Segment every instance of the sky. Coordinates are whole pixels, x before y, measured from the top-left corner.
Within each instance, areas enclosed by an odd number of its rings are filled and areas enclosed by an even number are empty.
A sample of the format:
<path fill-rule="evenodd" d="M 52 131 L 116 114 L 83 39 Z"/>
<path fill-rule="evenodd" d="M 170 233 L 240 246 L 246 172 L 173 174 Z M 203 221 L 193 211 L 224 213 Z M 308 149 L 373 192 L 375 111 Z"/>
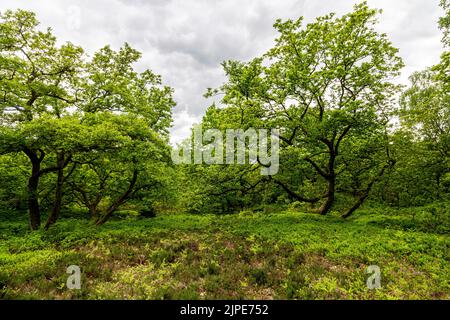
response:
<path fill-rule="evenodd" d="M 174 95 L 177 105 L 173 111 L 174 122 L 171 131 L 171 141 L 174 145 L 189 136 L 192 124 L 200 121 L 205 110 L 215 100 L 202 97 L 208 87 L 218 87 L 226 80 L 221 66 L 222 61 L 233 59 L 247 61 L 262 54 L 272 47 L 277 34 L 272 25 L 277 18 L 285 19 L 303 16 L 308 23 L 317 17 L 332 12 L 341 15 L 351 11 L 355 0 L 138 0 L 0 0 L 0 11 L 19 8 L 35 11 L 43 29 L 50 26 L 61 43 L 68 41 L 82 46 L 89 56 L 100 48 L 108 44 L 117 49 L 127 42 L 142 53 L 142 58 L 135 68 L 140 71 L 150 69 L 161 75 L 164 83 L 174 88 Z M 442 49 L 440 32 L 436 22 L 443 13 L 438 4 L 440 0 L 368 0 L 369 6 L 383 10 L 377 29 L 387 34 L 397 48 L 406 65 L 398 82 L 408 84 L 408 76 L 412 73 L 437 63 Z"/>

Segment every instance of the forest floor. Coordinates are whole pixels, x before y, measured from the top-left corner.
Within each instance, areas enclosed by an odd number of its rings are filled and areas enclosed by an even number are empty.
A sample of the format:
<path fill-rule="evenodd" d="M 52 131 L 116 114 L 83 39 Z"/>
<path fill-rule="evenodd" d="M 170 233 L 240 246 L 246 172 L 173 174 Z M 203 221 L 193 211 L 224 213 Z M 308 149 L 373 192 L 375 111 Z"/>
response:
<path fill-rule="evenodd" d="M 154 218 L 129 217 L 110 221 L 100 227 L 92 226 L 88 221 L 74 217 L 64 217 L 48 231 L 27 232 L 26 215 L 13 212 L 0 214 L 0 299 L 450 299 L 450 277 L 448 224 L 420 219 L 421 208 L 415 209 L 418 214 L 411 215 L 409 210 L 362 210 L 349 219 L 296 212 L 284 212 L 268 214 L 245 212 L 241 214 L 217 216 L 210 215 L 162 214 Z M 65 271 L 69 265 L 78 265 L 81 269 L 81 290 L 69 290 L 66 286 L 68 275 Z M 366 282 L 369 276 L 365 271 L 370 264 L 379 266 L 381 273 L 381 289 L 368 289 Z"/>

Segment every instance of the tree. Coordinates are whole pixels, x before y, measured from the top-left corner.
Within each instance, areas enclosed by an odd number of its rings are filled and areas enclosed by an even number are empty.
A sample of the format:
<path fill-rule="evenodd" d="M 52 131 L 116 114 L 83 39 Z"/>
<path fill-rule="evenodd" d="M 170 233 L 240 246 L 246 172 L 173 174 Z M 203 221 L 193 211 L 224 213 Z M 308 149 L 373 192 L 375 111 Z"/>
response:
<path fill-rule="evenodd" d="M 0 102 L 0 113 L 2 117 L 2 125 L 12 128 L 22 123 L 31 122 L 44 115 L 62 116 L 65 111 L 76 99 L 76 91 L 74 87 L 76 83 L 76 75 L 82 65 L 81 61 L 82 49 L 69 43 L 57 47 L 55 38 L 51 33 L 50 29 L 44 32 L 36 30 L 38 23 L 34 14 L 23 10 L 7 11 L 0 16 L 0 50 L 1 54 L 0 75 L 0 90 L 2 98 Z M 30 217 L 30 227 L 34 230 L 40 226 L 40 211 L 37 191 L 40 177 L 48 172 L 57 171 L 56 167 L 41 168 L 41 164 L 46 156 L 44 151 L 34 145 L 19 145 L 15 145 L 29 158 L 31 166 L 31 173 L 28 180 L 28 206 Z M 12 148 L 9 152 L 16 152 L 19 150 Z M 2 152 L 7 152 L 3 145 Z"/>
<path fill-rule="evenodd" d="M 450 52 L 444 50 L 440 63 L 423 71 L 413 73 L 410 77 L 411 86 L 403 92 L 400 101 L 400 118 L 403 131 L 409 132 L 413 137 L 416 149 L 421 150 L 415 153 L 415 161 L 419 167 L 433 177 L 437 199 L 441 198 L 441 191 L 448 192 L 448 190 L 443 190 L 442 182 L 450 172 L 450 67 Z M 449 45 L 448 33 L 450 14 L 448 1 L 444 0 L 440 2 L 446 15 L 439 20 L 439 24 L 444 33 L 442 41 L 446 50 Z"/>
<path fill-rule="evenodd" d="M 167 143 L 148 127 L 143 120 L 131 115 L 118 115 L 104 114 L 100 117 L 97 115 L 88 120 L 91 133 L 95 136 L 97 131 L 102 131 L 106 137 L 114 137 L 114 141 L 104 141 L 98 140 L 99 143 L 96 148 L 89 148 L 89 152 L 77 154 L 73 161 L 79 166 L 79 170 L 77 170 L 68 182 L 79 204 L 86 207 L 89 211 L 91 218 L 98 224 L 103 224 L 124 204 L 131 199 L 144 196 L 156 189 L 163 189 L 165 183 L 165 176 L 169 170 L 168 165 L 170 161 Z"/>
<path fill-rule="evenodd" d="M 115 126 L 119 129 L 115 136 L 123 139 L 119 148 L 110 148 L 115 144 L 106 144 L 110 147 L 97 154 L 88 153 L 80 157 L 79 161 L 83 166 L 83 171 L 80 176 L 86 175 L 92 178 L 74 183 L 75 190 L 96 220 L 98 224 L 104 224 L 118 208 L 139 192 L 152 190 L 163 185 L 164 177 L 164 168 L 168 169 L 169 158 L 168 154 L 168 129 L 172 121 L 171 110 L 175 105 L 172 96 L 173 89 L 162 85 L 161 77 L 148 70 L 138 73 L 133 68 L 133 64 L 140 58 L 141 54 L 126 43 L 117 53 L 107 46 L 98 51 L 87 65 L 88 76 L 84 80 L 83 84 L 82 99 L 78 107 L 87 116 L 95 116 L 101 119 L 107 119 L 105 126 Z M 105 197 L 109 197 L 109 205 L 105 212 L 97 213 L 97 206 Z M 93 191 L 89 183 L 96 186 Z"/>
<path fill-rule="evenodd" d="M 0 105 L 1 122 L 0 127 L 0 154 L 22 152 L 30 160 L 31 170 L 27 185 L 28 206 L 31 230 L 37 230 L 41 222 L 39 191 L 40 179 L 46 175 L 55 173 L 53 205 L 45 227 L 55 223 L 60 213 L 65 183 L 80 165 L 74 159 L 80 159 L 90 153 L 122 152 L 121 147 L 130 152 L 138 152 L 129 148 L 139 140 L 145 140 L 140 134 L 149 134 L 149 139 L 164 152 L 168 143 L 168 128 L 171 123 L 171 109 L 175 104 L 172 98 L 172 89 L 162 85 L 161 77 L 148 70 L 138 73 L 132 66 L 140 57 L 140 53 L 126 44 L 116 52 L 107 46 L 98 51 L 90 62 L 86 60 L 81 48 L 68 43 L 58 47 L 50 29 L 39 31 L 35 15 L 27 10 L 7 11 L 0 15 Z M 138 158 L 144 159 L 149 156 L 140 148 L 141 155 L 137 154 L 126 161 L 126 156 L 121 157 L 123 166 L 140 162 L 131 159 Z M 127 129 L 122 131 L 113 126 L 124 126 L 125 122 Z M 147 131 L 141 130 L 139 126 L 149 127 Z"/>
<path fill-rule="evenodd" d="M 440 6 L 441 6 L 445 13 L 445 15 L 439 19 L 439 26 L 440 28 L 443 32 L 443 36 L 442 41 L 445 46 L 448 47 L 450 46 L 450 1 L 448 0 L 441 0 L 440 2 Z"/>
<path fill-rule="evenodd" d="M 369 148 L 363 144 L 377 142 L 379 149 L 386 150 L 386 127 L 399 86 L 391 82 L 398 74 L 403 65 L 397 49 L 393 47 L 385 35 L 375 31 L 377 10 L 370 9 L 365 2 L 355 6 L 354 11 L 337 19 L 333 13 L 320 18 L 302 28 L 302 19 L 285 21 L 277 20 L 274 26 L 279 33 L 275 47 L 262 56 L 247 63 L 232 61 L 224 62 L 224 69 L 229 81 L 217 89 L 208 91 L 208 95 L 224 94 L 223 102 L 236 119 L 243 119 L 244 126 L 271 128 L 282 128 L 282 163 L 286 158 L 295 157 L 296 163 L 291 163 L 295 169 L 306 174 L 292 182 L 292 168 L 282 167 L 279 175 L 272 177 L 272 181 L 279 186 L 295 200 L 313 203 L 321 202 L 318 212 L 322 214 L 329 212 L 333 205 L 340 177 L 345 175 L 351 166 L 346 166 L 344 160 L 351 154 L 357 156 L 352 160 L 356 162 L 364 158 L 370 158 L 371 167 L 360 174 L 369 175 L 369 184 L 363 188 L 357 202 L 362 203 L 372 186 L 392 163 L 385 153 L 368 154 L 357 151 Z M 315 194 L 309 195 L 312 183 Z"/>

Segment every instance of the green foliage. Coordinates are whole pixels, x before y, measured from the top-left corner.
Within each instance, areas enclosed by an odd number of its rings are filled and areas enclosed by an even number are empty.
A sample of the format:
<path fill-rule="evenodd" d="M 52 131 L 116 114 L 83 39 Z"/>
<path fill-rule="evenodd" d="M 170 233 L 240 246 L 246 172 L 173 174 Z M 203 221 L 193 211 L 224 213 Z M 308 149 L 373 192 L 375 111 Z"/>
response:
<path fill-rule="evenodd" d="M 447 0 L 440 0 L 440 5 L 444 11 L 445 12 L 444 16 L 439 19 L 439 26 L 440 28 L 443 32 L 443 37 L 442 41 L 448 48 L 450 45 L 450 2 Z"/>
<path fill-rule="evenodd" d="M 27 182 L 19 180 L 9 188 L 1 188 L 0 197 L 28 198 L 31 229 L 38 229 L 40 224 L 40 209 L 52 208 L 45 228 L 56 222 L 62 206 L 75 203 L 87 207 L 98 223 L 103 223 L 130 198 L 145 198 L 148 204 L 164 197 L 167 193 L 164 188 L 172 177 L 169 166 L 168 129 L 172 121 L 171 110 L 175 103 L 172 98 L 173 89 L 162 85 L 161 77 L 148 70 L 138 73 L 132 68 L 142 55 L 126 43 L 117 52 L 106 46 L 95 53 L 89 61 L 81 48 L 69 43 L 58 46 L 56 38 L 49 29 L 44 32 L 39 30 L 35 14 L 27 11 L 5 11 L 0 16 L 1 55 L 0 76 L 0 91 L 3 97 L 0 103 L 0 114 L 2 118 L 0 125 L 0 162 L 7 164 L 12 155 L 22 161 L 20 153 L 29 158 L 29 163 L 23 161 L 8 165 L 8 172 L 30 172 Z M 8 178 L 8 173 L 0 171 L 1 180 Z"/>
<path fill-rule="evenodd" d="M 393 82 L 404 65 L 394 45 L 376 27 L 378 10 L 370 9 L 365 1 L 339 18 L 333 12 L 304 25 L 303 18 L 274 22 L 278 36 L 272 49 L 248 62 L 226 61 L 222 64 L 227 80 L 221 87 L 207 90 L 206 97 L 222 94 L 221 106 L 211 105 L 200 122 L 204 129 L 280 128 L 280 170 L 276 176 L 260 176 L 261 162 L 230 166 L 185 164 L 175 167 L 170 159 L 169 130 L 172 121 L 173 89 L 164 85 L 161 77 L 148 69 L 138 73 L 134 67 L 142 55 L 126 43 L 117 51 L 106 45 L 89 58 L 76 44 L 58 42 L 50 28 L 42 31 L 34 13 L 22 10 L 0 12 L 0 232 L 0 299 L 379 299 L 449 299 L 450 169 L 450 72 L 450 52 L 444 51 L 439 64 L 411 75 L 411 84 L 396 101 L 401 88 Z M 82 268 L 82 289 L 74 292 L 65 288 L 67 266 L 74 264 Z M 375 264 L 382 269 L 382 289 L 367 289 L 365 267 Z M 439 20 L 444 46 L 448 50 L 449 1 L 440 1 L 446 15 Z M 48 218 L 44 229 L 40 229 L 41 218 Z M 191 136 L 183 144 L 197 143 Z M 26 225 L 27 214 L 33 233 Z"/>
<path fill-rule="evenodd" d="M 385 35 L 375 31 L 377 10 L 370 9 L 365 2 L 355 6 L 354 11 L 340 17 L 330 14 L 319 18 L 303 27 L 303 19 L 282 21 L 278 19 L 274 25 L 279 34 L 274 47 L 261 57 L 256 58 L 249 62 L 227 61 L 222 64 L 228 81 L 217 89 L 209 89 L 208 96 L 218 93 L 224 93 L 222 101 L 226 108 L 219 109 L 212 106 L 207 112 L 202 123 L 203 127 L 228 128 L 282 128 L 280 159 L 281 164 L 280 173 L 270 179 L 266 179 L 252 175 L 254 166 L 249 165 L 240 170 L 238 176 L 230 169 L 201 168 L 201 174 L 221 183 L 219 188 L 215 183 L 207 183 L 203 193 L 221 196 L 229 190 L 232 198 L 245 199 L 245 194 L 233 193 L 251 187 L 251 192 L 247 192 L 253 203 L 259 202 L 260 187 L 268 182 L 272 193 L 268 199 L 272 202 L 281 193 L 287 193 L 292 200 L 320 204 L 319 212 L 325 214 L 331 210 L 337 193 L 343 192 L 363 201 L 372 187 L 393 163 L 386 151 L 388 141 L 387 128 L 389 117 L 393 109 L 395 95 L 400 88 L 390 80 L 398 75 L 403 64 L 398 52 Z M 206 183 L 204 178 L 199 188 Z M 227 187 L 223 188 L 225 179 Z"/>
<path fill-rule="evenodd" d="M 281 299 L 425 299 L 448 298 L 449 282 L 448 252 L 449 248 L 448 229 L 424 229 L 427 218 L 419 216 L 432 208 L 415 208 L 399 211 L 379 208 L 365 211 L 349 220 L 301 213 L 297 212 L 257 216 L 161 215 L 153 219 L 140 219 L 114 220 L 99 228 L 77 219 L 62 218 L 59 223 L 47 231 L 28 232 L 25 228 L 18 234 L 14 226 L 23 225 L 23 221 L 3 213 L 1 223 L 5 237 L 0 240 L 0 281 L 2 298 L 52 299 L 71 298 L 96 299 Z M 66 290 L 65 283 L 67 278 L 66 269 L 72 263 L 82 268 L 82 291 Z M 367 290 L 365 268 L 372 264 L 379 265 L 382 271 L 381 290 Z"/>

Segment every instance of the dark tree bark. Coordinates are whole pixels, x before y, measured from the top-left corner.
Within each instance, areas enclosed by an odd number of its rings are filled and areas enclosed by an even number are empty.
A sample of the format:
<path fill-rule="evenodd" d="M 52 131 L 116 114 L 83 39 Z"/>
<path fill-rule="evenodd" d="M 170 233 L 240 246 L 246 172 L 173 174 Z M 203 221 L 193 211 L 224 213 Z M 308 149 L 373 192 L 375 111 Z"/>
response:
<path fill-rule="evenodd" d="M 372 188 L 375 183 L 381 179 L 387 169 L 394 166 L 395 165 L 395 161 L 390 159 L 389 163 L 384 166 L 383 167 L 377 175 L 371 180 L 367 186 L 368 187 L 361 192 L 360 196 L 352 207 L 348 209 L 346 213 L 342 215 L 343 218 L 347 218 L 350 216 L 362 205 L 369 195 Z"/>
<path fill-rule="evenodd" d="M 29 221 L 30 229 L 35 230 L 39 229 L 41 222 L 41 218 L 39 202 L 38 197 L 38 188 L 40 176 L 41 168 L 41 163 L 45 156 L 43 152 L 38 155 L 36 151 L 31 150 L 27 148 L 24 148 L 23 152 L 27 155 L 31 162 L 32 166 L 31 174 L 28 180 L 27 190 L 28 192 L 28 201 Z"/>
<path fill-rule="evenodd" d="M 63 168 L 64 162 L 64 155 L 62 154 L 58 154 L 57 159 L 57 165 L 59 168 L 57 172 L 57 181 L 55 191 L 55 196 L 54 203 L 51 214 L 49 216 L 44 229 L 48 229 L 50 225 L 55 223 L 59 215 L 61 207 L 62 199 L 62 191 L 64 176 Z"/>
<path fill-rule="evenodd" d="M 41 215 L 39 201 L 38 190 L 40 177 L 46 173 L 58 171 L 60 168 L 57 164 L 57 166 L 41 169 L 41 163 L 45 157 L 45 153 L 41 150 L 33 150 L 27 147 L 23 147 L 23 151 L 28 157 L 32 165 L 31 175 L 28 180 L 27 190 L 28 192 L 28 200 L 29 222 L 31 230 L 35 230 L 39 229 L 41 222 Z M 70 161 L 70 155 L 69 157 L 63 167 Z M 56 189 L 58 190 L 58 186 Z"/>
<path fill-rule="evenodd" d="M 97 217 L 97 204 L 93 204 L 88 206 L 89 215 L 91 218 L 92 219 L 96 219 Z"/>
<path fill-rule="evenodd" d="M 327 186 L 326 199 L 324 203 L 320 207 L 318 210 L 318 214 L 324 215 L 328 213 L 332 208 L 335 200 L 336 186 L 336 180 L 335 165 L 337 154 L 337 152 L 340 140 L 339 139 L 335 147 L 334 142 L 324 139 L 323 138 L 323 142 L 328 146 L 329 151 L 329 155 L 328 164 L 326 169 L 327 171 L 322 170 L 319 166 L 310 159 L 306 159 L 327 182 Z"/>
<path fill-rule="evenodd" d="M 301 202 L 305 202 L 313 204 L 318 202 L 321 199 L 319 198 L 308 198 L 295 192 L 288 187 L 287 185 L 280 181 L 275 179 L 270 176 L 269 175 L 269 179 L 273 180 L 274 182 L 275 183 L 281 187 L 290 197 L 296 200 Z"/>
<path fill-rule="evenodd" d="M 347 212 L 343 215 L 342 216 L 343 218 L 347 218 L 355 212 L 364 202 L 368 196 L 370 191 L 371 190 L 368 190 L 364 192 L 363 193 L 358 199 L 352 207 L 347 210 Z"/>
<path fill-rule="evenodd" d="M 325 201 L 318 210 L 319 214 L 324 215 L 328 213 L 331 210 L 335 200 L 335 182 L 336 178 L 334 175 L 327 181 L 328 184 L 328 188 Z"/>
<path fill-rule="evenodd" d="M 98 206 L 100 203 L 103 197 L 101 193 L 98 193 L 93 201 L 87 204 L 88 210 L 89 210 L 89 214 L 92 219 L 97 219 L 98 215 Z M 102 188 L 101 190 L 103 190 Z"/>
<path fill-rule="evenodd" d="M 310 158 L 306 160 L 311 163 L 316 170 L 327 182 L 327 187 L 326 200 L 321 206 L 318 210 L 319 214 L 325 215 L 331 210 L 335 201 L 336 185 L 337 174 L 335 173 L 336 159 L 339 154 L 339 149 L 340 145 L 344 138 L 349 132 L 353 126 L 349 123 L 338 136 L 336 129 L 333 133 L 331 140 L 325 138 L 319 139 L 328 147 L 328 151 L 329 157 L 326 172 L 318 167 Z"/>
<path fill-rule="evenodd" d="M 87 193 L 84 189 L 79 186 L 72 184 L 72 187 L 77 194 L 79 194 L 80 202 L 82 204 L 88 209 L 89 214 L 90 218 L 95 220 L 97 218 L 98 214 L 98 206 L 102 198 L 101 192 L 103 192 L 103 188 L 99 188 L 99 192 L 94 199 L 95 200 L 90 200 Z"/>
<path fill-rule="evenodd" d="M 105 223 L 111 216 L 129 197 L 133 192 L 133 190 L 136 184 L 138 176 L 138 170 L 134 169 L 132 178 L 131 179 L 128 187 L 126 191 L 115 201 L 111 204 L 103 215 L 97 220 L 96 225 L 101 225 Z"/>
<path fill-rule="evenodd" d="M 59 216 L 61 210 L 63 193 L 63 185 L 66 178 L 70 176 L 73 172 L 75 168 L 75 164 L 67 175 L 68 176 L 64 176 L 64 168 L 67 166 L 71 159 L 70 153 L 66 159 L 65 154 L 61 152 L 57 156 L 57 161 L 56 165 L 57 171 L 57 179 L 55 191 L 55 197 L 53 206 L 52 211 L 46 222 L 45 229 L 47 229 L 56 222 Z"/>
<path fill-rule="evenodd" d="M 39 177 L 38 173 L 40 169 L 40 162 L 32 162 L 32 171 L 31 175 L 28 180 L 28 199 L 29 219 L 29 223 L 31 230 L 36 230 L 40 227 L 41 219 L 39 203 L 38 198 L 38 191 Z"/>

